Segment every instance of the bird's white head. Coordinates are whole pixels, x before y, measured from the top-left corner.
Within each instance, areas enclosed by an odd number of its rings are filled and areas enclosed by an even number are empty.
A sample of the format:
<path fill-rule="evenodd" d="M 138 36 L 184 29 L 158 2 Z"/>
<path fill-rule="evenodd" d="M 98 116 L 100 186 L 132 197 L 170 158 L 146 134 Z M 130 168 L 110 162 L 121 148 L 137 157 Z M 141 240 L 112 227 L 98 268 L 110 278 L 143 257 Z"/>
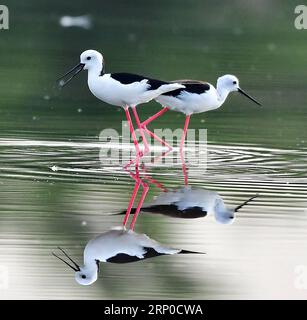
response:
<path fill-rule="evenodd" d="M 84 65 L 83 69 L 88 70 L 95 71 L 98 73 L 100 73 L 102 71 L 103 67 L 103 58 L 102 54 L 95 50 L 87 50 L 83 52 L 82 52 L 80 56 L 80 63 Z"/>
<path fill-rule="evenodd" d="M 104 70 L 104 62 L 103 57 L 98 51 L 92 50 L 85 50 L 80 56 L 80 63 L 75 66 L 72 68 L 57 80 L 60 87 L 64 86 L 69 82 L 78 74 L 83 70 L 85 69 L 97 76 L 99 76 Z"/>
<path fill-rule="evenodd" d="M 237 90 L 241 87 L 239 87 L 239 80 L 236 76 L 232 75 L 224 75 L 220 77 L 219 77 L 217 81 L 217 88 L 225 89 L 229 92 L 239 91 Z"/>
<path fill-rule="evenodd" d="M 90 285 L 96 281 L 98 277 L 99 269 L 99 261 L 97 260 L 93 260 L 88 263 L 84 266 L 80 267 L 62 248 L 58 247 L 58 248 L 64 255 L 68 260 L 69 261 L 67 261 L 54 253 L 52 253 L 54 256 L 60 260 L 74 271 L 75 271 L 75 279 L 79 284 L 84 285 Z"/>
<path fill-rule="evenodd" d="M 260 106 L 262 105 L 255 99 L 248 94 L 243 90 L 240 88 L 239 84 L 239 80 L 236 76 L 228 74 L 222 76 L 218 78 L 217 83 L 217 90 L 221 97 L 223 101 L 226 99 L 227 95 L 231 92 L 238 92 L 245 96 Z"/>

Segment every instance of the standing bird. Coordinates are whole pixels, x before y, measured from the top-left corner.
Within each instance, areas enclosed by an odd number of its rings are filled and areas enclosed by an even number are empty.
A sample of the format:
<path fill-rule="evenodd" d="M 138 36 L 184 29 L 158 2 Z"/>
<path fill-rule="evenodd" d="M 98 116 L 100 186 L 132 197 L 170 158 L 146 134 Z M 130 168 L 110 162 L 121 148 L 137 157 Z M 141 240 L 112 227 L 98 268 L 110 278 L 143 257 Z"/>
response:
<path fill-rule="evenodd" d="M 127 230 L 122 227 L 115 227 L 108 231 L 101 234 L 88 242 L 84 250 L 84 266 L 79 266 L 63 249 L 59 248 L 65 256 L 69 259 L 72 264 L 60 257 L 54 253 L 51 253 L 75 271 L 75 278 L 78 283 L 82 285 L 89 285 L 95 282 L 98 277 L 100 262 L 123 263 L 135 262 L 162 255 L 187 254 L 201 254 L 203 253 L 171 248 L 170 248 L 163 245 L 143 234 L 138 234 L 131 230 Z"/>
<path fill-rule="evenodd" d="M 139 75 L 127 73 L 105 73 L 105 65 L 103 57 L 100 53 L 94 50 L 85 50 L 80 56 L 80 63 L 70 70 L 57 81 L 62 88 L 79 73 L 83 70 L 88 70 L 88 86 L 93 95 L 99 99 L 111 105 L 123 107 L 125 111 L 130 130 L 136 149 L 138 159 L 144 154 L 149 151 L 149 148 L 137 113 L 136 106 L 142 103 L 146 103 L 164 93 L 185 87 L 184 85 L 173 82 L 172 83 L 154 79 Z M 144 144 L 144 153 L 141 152 L 136 138 L 128 107 L 131 107 Z"/>
<path fill-rule="evenodd" d="M 193 80 L 177 80 L 173 83 L 180 83 L 186 87 L 164 93 L 155 98 L 156 101 L 162 105 L 163 109 L 143 122 L 141 125 L 145 132 L 154 137 L 153 133 L 147 128 L 148 124 L 169 110 L 185 113 L 186 117 L 183 134 L 181 139 L 180 148 L 182 152 L 191 115 L 195 113 L 200 113 L 216 109 L 222 106 L 230 92 L 238 92 L 247 97 L 260 106 L 262 105 L 240 88 L 238 78 L 233 75 L 224 75 L 218 79 L 216 88 L 209 83 Z M 161 142 L 164 145 L 170 147 L 167 143 L 158 138 L 157 140 Z"/>

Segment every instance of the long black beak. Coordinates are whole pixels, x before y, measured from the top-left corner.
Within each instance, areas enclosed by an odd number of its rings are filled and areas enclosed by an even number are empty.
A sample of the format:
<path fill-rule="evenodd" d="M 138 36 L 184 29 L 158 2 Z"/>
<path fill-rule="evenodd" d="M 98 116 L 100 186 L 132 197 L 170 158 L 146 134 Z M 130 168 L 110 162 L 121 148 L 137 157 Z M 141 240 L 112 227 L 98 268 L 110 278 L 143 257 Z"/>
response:
<path fill-rule="evenodd" d="M 255 99 L 248 94 L 240 88 L 238 88 L 238 92 L 239 92 L 254 102 L 258 105 L 261 106 L 261 104 Z"/>
<path fill-rule="evenodd" d="M 234 211 L 237 212 L 243 207 L 249 203 L 250 202 L 257 197 L 258 197 L 258 194 L 256 194 L 256 195 L 247 200 L 243 203 L 235 208 Z"/>
<path fill-rule="evenodd" d="M 57 80 L 58 85 L 61 87 L 63 87 L 69 82 L 79 73 L 82 71 L 85 65 L 82 63 L 80 63 L 74 67 L 58 79 Z"/>
<path fill-rule="evenodd" d="M 63 262 L 72 269 L 76 272 L 80 271 L 80 268 L 78 264 L 70 257 L 69 256 L 62 248 L 58 247 L 58 249 L 62 251 L 62 253 L 74 264 L 72 265 L 71 265 L 66 261 L 57 255 L 53 252 L 52 251 L 53 256 L 54 256 Z"/>

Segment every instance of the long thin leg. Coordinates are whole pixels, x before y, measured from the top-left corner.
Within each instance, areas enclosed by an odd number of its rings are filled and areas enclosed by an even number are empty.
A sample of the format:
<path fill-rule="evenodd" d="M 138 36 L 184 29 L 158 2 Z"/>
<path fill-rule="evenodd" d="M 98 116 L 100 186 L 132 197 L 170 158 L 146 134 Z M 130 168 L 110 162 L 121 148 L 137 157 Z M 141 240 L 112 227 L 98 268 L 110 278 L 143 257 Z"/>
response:
<path fill-rule="evenodd" d="M 186 118 L 185 123 L 181 140 L 180 147 L 180 155 L 182 164 L 182 168 L 184 177 L 184 182 L 187 187 L 188 184 L 188 176 L 187 169 L 185 161 L 185 158 L 183 150 L 184 149 L 185 141 L 189 124 L 190 119 L 190 115 L 187 115 Z"/>
<path fill-rule="evenodd" d="M 162 115 L 169 110 L 171 109 L 167 107 L 165 107 L 152 116 L 148 118 L 148 119 L 141 123 L 141 125 L 145 132 L 164 146 L 165 146 L 171 150 L 172 148 L 169 144 L 149 130 L 147 127 L 148 124 Z"/>
<path fill-rule="evenodd" d="M 167 107 L 165 107 L 158 112 L 141 123 L 142 127 L 146 126 L 151 122 L 159 117 L 169 110 L 171 109 Z"/>
<path fill-rule="evenodd" d="M 182 136 L 180 146 L 180 150 L 182 151 L 184 147 L 185 143 L 185 139 L 186 137 L 189 124 L 190 119 L 190 115 L 187 115 L 186 118 L 184 127 Z"/>
<path fill-rule="evenodd" d="M 170 150 L 172 150 L 172 148 L 168 143 L 158 136 L 151 131 L 145 126 L 144 128 L 143 126 L 144 131 L 150 136 L 154 139 L 156 140 L 164 146 L 168 148 Z"/>
<path fill-rule="evenodd" d="M 139 146 L 135 133 L 132 121 L 130 115 L 129 111 L 129 107 L 125 107 L 125 111 L 127 120 L 129 125 L 129 129 L 135 146 L 136 152 L 136 159 L 129 162 L 125 167 L 129 166 L 135 161 L 137 165 L 139 161 L 139 159 L 141 156 L 141 154 Z"/>
<path fill-rule="evenodd" d="M 145 154 L 149 152 L 149 148 L 148 143 L 145 136 L 142 125 L 141 124 L 137 111 L 135 106 L 131 108 L 133 109 L 132 110 L 138 127 L 141 135 L 144 146 L 144 150 L 143 154 Z"/>

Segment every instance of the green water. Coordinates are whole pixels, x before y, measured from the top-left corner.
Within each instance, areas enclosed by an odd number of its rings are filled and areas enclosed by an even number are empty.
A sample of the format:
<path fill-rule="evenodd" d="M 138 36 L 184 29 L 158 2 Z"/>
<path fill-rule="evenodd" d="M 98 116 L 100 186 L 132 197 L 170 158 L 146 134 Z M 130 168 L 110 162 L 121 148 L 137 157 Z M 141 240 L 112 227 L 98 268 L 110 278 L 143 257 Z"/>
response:
<path fill-rule="evenodd" d="M 306 208 L 307 110 L 307 56 L 306 31 L 294 29 L 294 1 L 174 1 L 66 1 L 9 1 L 10 30 L 0 30 L 0 56 L 1 70 L 0 93 L 0 270 L 8 270 L 8 285 L 0 288 L 1 298 L 230 298 L 293 298 L 306 299 L 306 291 L 295 287 L 295 266 L 307 264 Z M 206 256 L 178 256 L 162 257 L 127 265 L 103 265 L 100 278 L 93 286 L 85 288 L 75 283 L 73 274 L 50 254 L 59 245 L 65 247 L 81 262 L 83 249 L 87 241 L 96 235 L 120 224 L 121 218 L 113 214 L 126 208 L 134 186 L 133 181 L 120 165 L 101 165 L 99 151 L 103 144 L 99 139 L 100 131 L 106 128 L 121 129 L 124 112 L 101 102 L 92 96 L 87 87 L 85 71 L 62 91 L 55 86 L 55 80 L 78 61 L 80 53 L 89 47 L 104 53 L 107 72 L 133 72 L 167 80 L 190 78 L 209 81 L 214 84 L 221 74 L 232 73 L 239 77 L 241 87 L 263 103 L 262 109 L 240 95 L 232 94 L 221 109 L 192 117 L 190 127 L 195 129 L 206 128 L 208 137 L 208 163 L 189 167 L 189 182 L 191 186 L 217 191 L 231 208 L 257 193 L 261 196 L 238 214 L 234 223 L 226 226 L 217 224 L 212 217 L 194 220 L 182 220 L 144 214 L 138 219 L 136 230 L 171 246 L 205 252 Z M 169 188 L 179 188 L 184 184 L 180 165 L 168 166 L 148 163 L 146 171 Z M 88 30 L 76 27 L 65 28 L 59 25 L 60 16 L 91 15 L 93 26 Z M 183 126 L 184 115 L 169 112 L 154 123 L 152 127 L 177 129 Z M 152 102 L 138 108 L 144 119 L 160 109 Z M 151 184 L 147 201 L 159 194 L 159 190 Z M 58 171 L 50 170 L 57 165 Z"/>

